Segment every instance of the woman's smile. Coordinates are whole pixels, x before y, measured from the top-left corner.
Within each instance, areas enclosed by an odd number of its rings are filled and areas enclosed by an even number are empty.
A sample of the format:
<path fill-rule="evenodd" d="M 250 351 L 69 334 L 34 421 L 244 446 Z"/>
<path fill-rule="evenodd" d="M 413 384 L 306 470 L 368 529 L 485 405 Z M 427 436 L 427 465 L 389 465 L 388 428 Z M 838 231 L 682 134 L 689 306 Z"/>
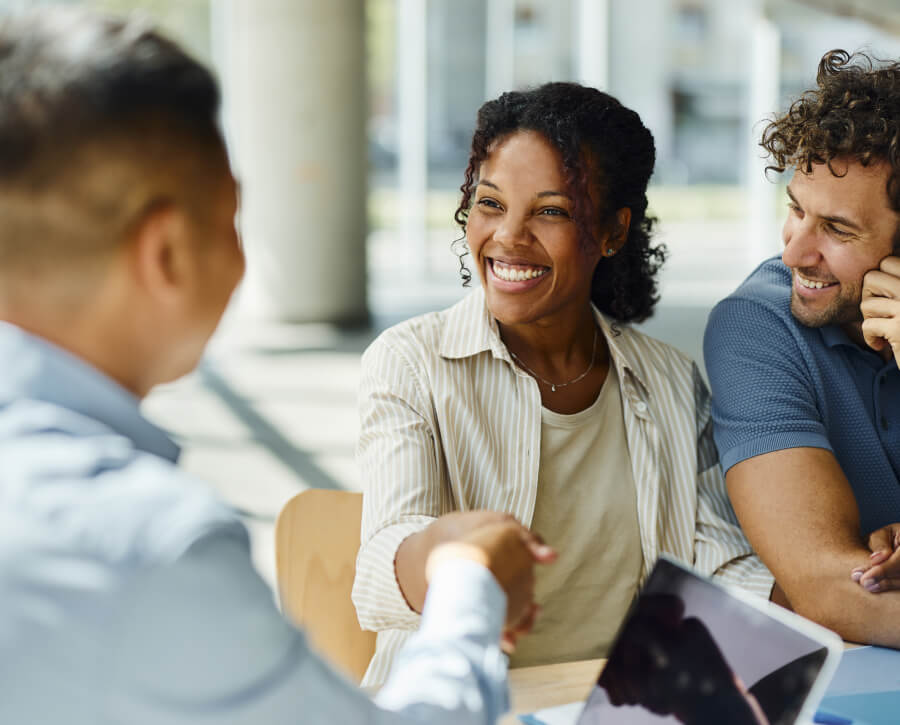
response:
<path fill-rule="evenodd" d="M 546 266 L 520 262 L 502 261 L 497 258 L 487 257 L 486 262 L 487 271 L 486 278 L 488 283 L 494 285 L 498 290 L 506 292 L 516 292 L 529 290 L 548 279 L 550 268 Z"/>

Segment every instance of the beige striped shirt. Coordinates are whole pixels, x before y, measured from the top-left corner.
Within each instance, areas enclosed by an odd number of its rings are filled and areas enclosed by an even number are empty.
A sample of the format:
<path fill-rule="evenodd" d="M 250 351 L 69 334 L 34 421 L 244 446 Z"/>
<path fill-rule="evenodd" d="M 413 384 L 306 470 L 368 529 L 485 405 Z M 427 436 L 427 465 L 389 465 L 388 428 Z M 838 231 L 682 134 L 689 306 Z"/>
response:
<path fill-rule="evenodd" d="M 531 524 L 537 494 L 542 404 L 536 381 L 513 363 L 479 289 L 447 310 L 416 317 L 385 331 L 363 354 L 360 390 L 361 427 L 357 455 L 364 483 L 362 528 L 353 598 L 362 628 L 378 631 L 376 653 L 362 684 L 377 685 L 384 681 L 396 651 L 419 624 L 420 615 L 409 608 L 395 579 L 394 560 L 398 546 L 406 537 L 425 528 L 440 515 L 457 510 L 485 509 L 509 512 L 526 525 Z M 747 543 L 729 502 L 712 437 L 709 394 L 695 364 L 675 349 L 596 312 L 619 381 L 627 439 L 636 490 L 643 562 L 642 582 L 660 553 L 665 552 L 699 569 L 767 597 L 774 580 Z"/>

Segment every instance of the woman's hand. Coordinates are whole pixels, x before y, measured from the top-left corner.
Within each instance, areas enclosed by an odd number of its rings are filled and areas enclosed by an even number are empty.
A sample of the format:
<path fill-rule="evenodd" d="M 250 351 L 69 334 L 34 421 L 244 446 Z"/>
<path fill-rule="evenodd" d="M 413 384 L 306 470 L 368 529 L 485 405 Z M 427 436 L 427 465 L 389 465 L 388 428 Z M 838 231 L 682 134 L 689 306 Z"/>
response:
<path fill-rule="evenodd" d="M 872 552 L 869 562 L 852 570 L 851 578 L 871 593 L 900 589 L 900 524 L 894 523 L 877 530 L 870 534 L 867 543 L 868 547 Z"/>
<path fill-rule="evenodd" d="M 512 640 L 531 629 L 538 608 L 534 602 L 534 564 L 539 563 L 550 563 L 556 559 L 556 552 L 514 519 L 487 524 L 473 529 L 457 540 L 439 545 L 430 553 L 426 566 L 426 578 L 430 580 L 432 574 L 441 563 L 449 558 L 465 558 L 476 562 L 489 569 L 507 596 L 507 606 L 506 619 L 507 631 L 504 635 L 504 642 Z"/>
<path fill-rule="evenodd" d="M 440 517 L 425 529 L 406 538 L 398 548 L 395 559 L 395 573 L 399 587 L 410 607 L 417 612 L 421 612 L 424 605 L 427 583 L 425 567 L 431 552 L 440 545 L 461 541 L 477 530 L 488 525 L 502 523 L 513 524 L 527 532 L 510 514 L 490 511 L 467 511 L 450 513 Z"/>

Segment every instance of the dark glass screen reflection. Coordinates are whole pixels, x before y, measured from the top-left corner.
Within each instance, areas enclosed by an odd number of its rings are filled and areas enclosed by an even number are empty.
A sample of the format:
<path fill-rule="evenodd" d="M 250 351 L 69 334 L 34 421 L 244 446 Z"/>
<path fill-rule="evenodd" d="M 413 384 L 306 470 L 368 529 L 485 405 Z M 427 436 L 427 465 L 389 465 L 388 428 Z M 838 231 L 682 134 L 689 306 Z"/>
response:
<path fill-rule="evenodd" d="M 619 633 L 607 664 L 589 698 L 577 725 L 636 725 L 666 723 L 690 725 L 789 725 L 794 723 L 828 653 L 820 643 L 732 597 L 714 585 L 665 560 L 659 561 Z"/>

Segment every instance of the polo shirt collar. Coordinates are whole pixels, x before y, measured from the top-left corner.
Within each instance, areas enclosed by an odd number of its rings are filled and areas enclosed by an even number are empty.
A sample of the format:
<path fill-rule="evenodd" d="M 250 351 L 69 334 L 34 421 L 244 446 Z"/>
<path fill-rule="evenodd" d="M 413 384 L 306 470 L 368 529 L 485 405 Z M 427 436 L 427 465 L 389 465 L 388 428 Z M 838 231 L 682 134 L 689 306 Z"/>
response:
<path fill-rule="evenodd" d="M 175 462 L 181 450 L 164 431 L 144 418 L 139 409 L 140 401 L 136 396 L 89 364 L 61 348 L 12 324 L 0 322 L 0 370 L 4 371 L 0 379 L 0 407 L 23 399 L 38 400 L 59 406 L 99 422 L 132 441 L 137 449 Z"/>
<path fill-rule="evenodd" d="M 446 359 L 460 359 L 474 356 L 483 352 L 489 352 L 496 358 L 513 365 L 510 355 L 500 336 L 496 319 L 491 315 L 486 303 L 483 289 L 479 287 L 444 313 L 446 323 L 442 326 L 439 354 Z M 607 342 L 611 359 L 621 380 L 633 379 L 649 394 L 643 364 L 639 357 L 623 337 L 623 328 L 615 321 L 602 313 L 592 305 L 596 321 Z"/>
<path fill-rule="evenodd" d="M 853 342 L 842 328 L 838 325 L 827 325 L 820 328 L 820 334 L 827 347 L 835 347 L 841 345 L 849 346 L 858 349 L 858 345 Z"/>

